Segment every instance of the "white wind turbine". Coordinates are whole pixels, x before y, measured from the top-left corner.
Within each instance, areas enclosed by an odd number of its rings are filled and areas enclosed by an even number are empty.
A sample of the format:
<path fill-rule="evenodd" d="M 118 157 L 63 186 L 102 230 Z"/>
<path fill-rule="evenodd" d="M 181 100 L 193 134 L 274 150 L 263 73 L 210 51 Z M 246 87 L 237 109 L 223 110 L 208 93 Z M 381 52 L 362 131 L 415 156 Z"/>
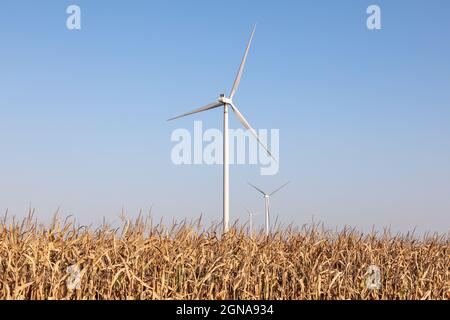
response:
<path fill-rule="evenodd" d="M 259 215 L 259 213 L 253 212 L 251 210 L 247 209 L 246 210 L 249 216 L 249 233 L 250 237 L 253 237 L 253 218 L 255 215 Z"/>
<path fill-rule="evenodd" d="M 253 30 L 249 41 L 242 61 L 236 77 L 229 97 L 227 97 L 222 93 L 217 101 L 200 108 L 194 110 L 168 120 L 169 121 L 181 118 L 190 115 L 217 108 L 223 106 L 224 110 L 223 135 L 223 232 L 226 233 L 229 229 L 229 152 L 228 113 L 230 107 L 241 124 L 256 138 L 258 142 L 271 157 L 273 158 L 270 152 L 264 144 L 260 140 L 256 132 L 233 103 L 233 99 L 240 83 L 247 58 L 251 44 L 256 29 L 256 25 Z"/>
<path fill-rule="evenodd" d="M 254 185 L 250 183 L 249 184 L 264 196 L 265 212 L 265 221 L 266 235 L 269 235 L 270 231 L 269 229 L 270 227 L 270 197 L 272 196 L 279 191 L 289 184 L 291 182 L 287 182 L 287 183 L 283 185 L 274 191 L 270 193 L 267 193 L 262 190 Z"/>

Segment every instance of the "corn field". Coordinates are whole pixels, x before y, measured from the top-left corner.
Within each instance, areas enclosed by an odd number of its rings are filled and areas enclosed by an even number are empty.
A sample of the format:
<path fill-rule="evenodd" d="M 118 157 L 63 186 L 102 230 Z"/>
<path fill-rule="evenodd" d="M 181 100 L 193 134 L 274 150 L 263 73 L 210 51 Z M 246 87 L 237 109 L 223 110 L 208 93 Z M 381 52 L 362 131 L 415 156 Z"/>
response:
<path fill-rule="evenodd" d="M 354 230 L 329 231 L 319 225 L 279 228 L 269 238 L 261 232 L 250 237 L 245 226 L 236 226 L 227 234 L 222 237 L 219 224 L 205 229 L 199 220 L 175 222 L 170 226 L 160 224 L 153 225 L 151 218 L 140 217 L 133 221 L 124 219 L 120 228 L 113 228 L 105 223 L 97 229 L 75 225 L 74 221 L 55 218 L 49 226 L 40 225 L 31 215 L 20 221 L 4 217 L 0 225 L 0 299 L 195 299 L 244 299 L 284 299 L 288 300 L 309 299 L 450 299 L 449 235 L 428 235 L 419 239 L 412 235 L 392 235 L 387 231 L 382 233 L 362 234 Z M 367 282 L 371 279 L 370 266 L 379 267 L 379 287 L 371 288 Z"/>

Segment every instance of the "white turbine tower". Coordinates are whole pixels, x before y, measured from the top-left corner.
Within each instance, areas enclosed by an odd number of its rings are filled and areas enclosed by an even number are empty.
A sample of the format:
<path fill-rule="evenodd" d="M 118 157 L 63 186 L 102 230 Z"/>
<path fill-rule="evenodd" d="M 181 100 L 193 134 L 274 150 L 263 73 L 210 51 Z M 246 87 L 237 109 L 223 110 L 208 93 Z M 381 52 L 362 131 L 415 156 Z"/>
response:
<path fill-rule="evenodd" d="M 289 184 L 291 182 L 287 182 L 287 183 L 283 185 L 274 191 L 270 193 L 267 193 L 262 190 L 254 185 L 250 183 L 249 184 L 264 196 L 265 214 L 265 223 L 266 235 L 268 236 L 270 232 L 270 197 L 272 196 L 279 191 Z"/>
<path fill-rule="evenodd" d="M 223 232 L 226 233 L 229 229 L 229 149 L 228 116 L 229 106 L 241 124 L 256 138 L 258 142 L 271 157 L 273 158 L 270 152 L 259 138 L 256 132 L 233 103 L 233 99 L 240 83 L 247 58 L 251 44 L 256 29 L 256 25 L 253 30 L 249 41 L 241 64 L 236 77 L 229 97 L 227 97 L 222 93 L 217 101 L 200 108 L 194 110 L 168 120 L 169 121 L 181 118 L 190 115 L 217 108 L 223 106 L 224 110 L 223 135 Z"/>
<path fill-rule="evenodd" d="M 253 237 L 253 218 L 255 215 L 259 215 L 259 213 L 254 212 L 250 211 L 252 210 L 246 209 L 247 212 L 249 217 L 249 233 L 250 237 Z"/>

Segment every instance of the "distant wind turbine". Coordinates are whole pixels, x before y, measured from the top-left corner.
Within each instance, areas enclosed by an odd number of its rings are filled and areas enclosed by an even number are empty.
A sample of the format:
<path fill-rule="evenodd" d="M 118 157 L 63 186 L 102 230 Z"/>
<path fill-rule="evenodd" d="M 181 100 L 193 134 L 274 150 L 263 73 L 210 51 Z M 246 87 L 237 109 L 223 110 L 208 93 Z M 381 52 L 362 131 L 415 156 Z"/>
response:
<path fill-rule="evenodd" d="M 268 154 L 273 158 L 270 152 L 259 138 L 255 130 L 250 125 L 233 102 L 233 99 L 240 83 L 251 44 L 256 29 L 256 25 L 253 30 L 249 41 L 242 61 L 236 77 L 229 97 L 227 97 L 222 93 L 217 101 L 200 108 L 194 110 L 168 120 L 169 121 L 220 107 L 224 106 L 223 139 L 223 232 L 226 233 L 229 229 L 229 153 L 228 112 L 230 107 L 241 124 L 256 138 L 258 142 Z"/>
<path fill-rule="evenodd" d="M 270 197 L 272 196 L 279 191 L 289 184 L 291 182 L 287 182 L 287 183 L 278 188 L 272 192 L 271 193 L 267 193 L 254 185 L 250 183 L 248 184 L 254 188 L 264 196 L 265 212 L 265 223 L 266 235 L 269 235 L 270 231 L 269 229 L 270 227 Z"/>

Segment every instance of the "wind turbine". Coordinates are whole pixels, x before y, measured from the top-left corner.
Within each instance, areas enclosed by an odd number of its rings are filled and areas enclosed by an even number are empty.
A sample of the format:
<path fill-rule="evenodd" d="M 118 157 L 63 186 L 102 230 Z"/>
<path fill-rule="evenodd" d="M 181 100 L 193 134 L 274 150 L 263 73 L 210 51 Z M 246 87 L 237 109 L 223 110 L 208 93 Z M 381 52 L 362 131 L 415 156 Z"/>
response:
<path fill-rule="evenodd" d="M 248 184 L 254 188 L 264 196 L 265 212 L 265 219 L 266 235 L 269 235 L 270 229 L 269 231 L 270 225 L 270 197 L 272 196 L 279 191 L 289 184 L 291 182 L 288 182 L 283 185 L 272 192 L 271 193 L 267 193 L 262 190 L 254 185 L 250 183 Z"/>
<path fill-rule="evenodd" d="M 246 209 L 247 212 L 249 216 L 249 231 L 250 237 L 253 237 L 253 216 L 258 215 L 260 214 L 258 213 L 250 211 L 252 210 Z"/>
<path fill-rule="evenodd" d="M 224 113 L 223 128 L 223 232 L 226 233 L 229 229 L 229 148 L 229 136 L 228 129 L 229 127 L 228 120 L 229 106 L 241 124 L 256 138 L 258 142 L 268 154 L 269 156 L 273 157 L 267 148 L 259 138 L 255 130 L 254 130 L 232 101 L 238 88 L 241 80 L 247 58 L 253 37 L 257 26 L 254 27 L 243 58 L 239 69 L 229 96 L 230 97 L 226 97 L 225 94 L 220 94 L 219 99 L 216 101 L 207 105 L 168 120 L 170 121 L 194 114 L 221 107 L 223 106 Z"/>

